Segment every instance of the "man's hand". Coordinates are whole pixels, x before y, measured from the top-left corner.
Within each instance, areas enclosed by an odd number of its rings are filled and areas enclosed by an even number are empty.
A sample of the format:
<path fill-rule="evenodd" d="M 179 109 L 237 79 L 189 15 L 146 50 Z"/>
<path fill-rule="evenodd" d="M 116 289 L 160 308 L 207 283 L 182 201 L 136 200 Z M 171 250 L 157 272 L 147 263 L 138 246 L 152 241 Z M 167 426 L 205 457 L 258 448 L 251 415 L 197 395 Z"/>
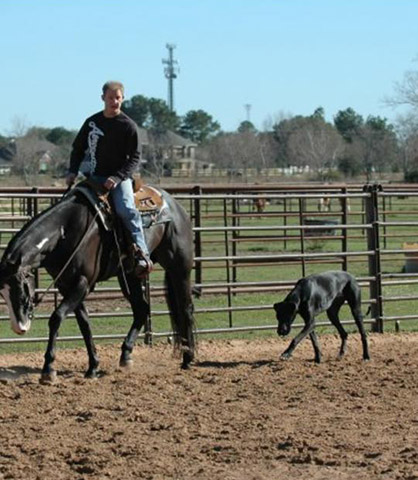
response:
<path fill-rule="evenodd" d="M 117 182 L 113 179 L 110 177 L 105 181 L 104 186 L 107 190 L 111 190 L 117 186 Z"/>
<path fill-rule="evenodd" d="M 76 180 L 77 175 L 73 173 L 68 173 L 66 176 L 66 185 L 70 187 L 71 186 L 75 183 L 75 178 Z"/>

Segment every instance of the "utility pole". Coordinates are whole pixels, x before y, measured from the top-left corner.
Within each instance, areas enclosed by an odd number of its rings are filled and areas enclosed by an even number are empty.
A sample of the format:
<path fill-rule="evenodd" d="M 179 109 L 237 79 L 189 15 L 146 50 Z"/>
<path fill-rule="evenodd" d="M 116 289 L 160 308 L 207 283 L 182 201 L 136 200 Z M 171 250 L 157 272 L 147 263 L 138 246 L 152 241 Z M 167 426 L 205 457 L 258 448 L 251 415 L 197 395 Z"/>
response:
<path fill-rule="evenodd" d="M 168 50 L 168 59 L 163 59 L 162 63 L 166 65 L 164 72 L 165 76 L 168 80 L 168 104 L 170 111 L 174 111 L 174 88 L 173 81 L 177 76 L 178 71 L 179 73 L 179 69 L 176 65 L 179 63 L 173 58 L 173 51 L 176 47 L 176 45 L 167 43 L 166 47 Z"/>

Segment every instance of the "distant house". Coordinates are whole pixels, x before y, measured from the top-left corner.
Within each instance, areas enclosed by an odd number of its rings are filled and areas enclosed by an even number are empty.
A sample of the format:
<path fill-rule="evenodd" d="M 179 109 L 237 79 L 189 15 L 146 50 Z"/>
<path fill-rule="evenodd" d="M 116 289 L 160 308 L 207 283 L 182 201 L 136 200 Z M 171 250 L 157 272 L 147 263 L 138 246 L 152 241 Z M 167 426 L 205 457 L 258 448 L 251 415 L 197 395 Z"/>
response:
<path fill-rule="evenodd" d="M 5 174 L 10 173 L 13 166 L 19 162 L 37 162 L 39 174 L 47 172 L 50 166 L 54 152 L 56 151 L 58 147 L 50 142 L 49 141 L 32 137 L 23 137 L 21 138 L 13 139 L 4 147 L 0 149 L 0 174 Z"/>
<path fill-rule="evenodd" d="M 10 173 L 12 165 L 13 158 L 14 156 L 14 152 L 10 145 L 8 145 L 1 148 L 0 149 L 0 175 L 5 175 Z"/>
<path fill-rule="evenodd" d="M 143 162 L 149 165 L 156 164 L 160 165 L 166 173 L 170 172 L 174 169 L 194 169 L 196 162 L 195 155 L 197 144 L 192 141 L 181 136 L 169 130 L 145 129 L 139 127 L 139 135 L 142 146 Z"/>

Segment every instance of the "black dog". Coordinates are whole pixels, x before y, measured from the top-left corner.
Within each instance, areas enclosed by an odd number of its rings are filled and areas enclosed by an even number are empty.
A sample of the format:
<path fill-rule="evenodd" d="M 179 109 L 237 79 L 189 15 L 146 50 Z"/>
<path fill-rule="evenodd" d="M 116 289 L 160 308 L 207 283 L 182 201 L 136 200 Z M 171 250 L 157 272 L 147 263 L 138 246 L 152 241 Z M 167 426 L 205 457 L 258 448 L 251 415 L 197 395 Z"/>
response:
<path fill-rule="evenodd" d="M 274 304 L 278 325 L 277 333 L 283 336 L 287 335 L 298 312 L 302 316 L 305 325 L 301 332 L 293 339 L 289 346 L 281 356 L 284 360 L 290 358 L 297 345 L 309 334 L 315 353 L 315 363 L 321 363 L 321 353 L 317 337 L 314 331 L 315 323 L 315 316 L 321 312 L 326 311 L 329 319 L 337 329 L 342 341 L 339 353 L 339 359 L 343 356 L 346 350 L 347 334 L 339 320 L 338 312 L 346 300 L 349 305 L 361 336 L 364 360 L 370 360 L 366 335 L 363 325 L 363 316 L 361 312 L 361 290 L 355 278 L 349 273 L 342 271 L 331 271 L 312 275 L 299 280 L 283 302 Z"/>

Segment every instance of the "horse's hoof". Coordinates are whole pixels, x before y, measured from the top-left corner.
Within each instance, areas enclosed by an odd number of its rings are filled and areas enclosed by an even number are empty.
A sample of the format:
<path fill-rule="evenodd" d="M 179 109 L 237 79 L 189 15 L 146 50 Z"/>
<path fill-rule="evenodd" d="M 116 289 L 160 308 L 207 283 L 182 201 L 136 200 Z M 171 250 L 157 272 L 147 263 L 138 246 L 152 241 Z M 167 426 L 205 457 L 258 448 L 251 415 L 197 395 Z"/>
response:
<path fill-rule="evenodd" d="M 91 380 L 97 380 L 98 376 L 96 371 L 87 371 L 84 376 L 84 378 Z"/>
<path fill-rule="evenodd" d="M 39 383 L 46 385 L 55 383 L 57 379 L 57 375 L 56 371 L 52 371 L 47 373 L 42 373 L 40 379 L 39 378 Z"/>
<path fill-rule="evenodd" d="M 129 359 L 125 360 L 120 360 L 119 367 L 126 370 L 130 370 L 132 369 L 134 364 L 133 360 Z"/>
<path fill-rule="evenodd" d="M 184 370 L 189 370 L 190 368 L 190 363 L 188 362 L 183 362 L 181 365 L 181 369 Z"/>

